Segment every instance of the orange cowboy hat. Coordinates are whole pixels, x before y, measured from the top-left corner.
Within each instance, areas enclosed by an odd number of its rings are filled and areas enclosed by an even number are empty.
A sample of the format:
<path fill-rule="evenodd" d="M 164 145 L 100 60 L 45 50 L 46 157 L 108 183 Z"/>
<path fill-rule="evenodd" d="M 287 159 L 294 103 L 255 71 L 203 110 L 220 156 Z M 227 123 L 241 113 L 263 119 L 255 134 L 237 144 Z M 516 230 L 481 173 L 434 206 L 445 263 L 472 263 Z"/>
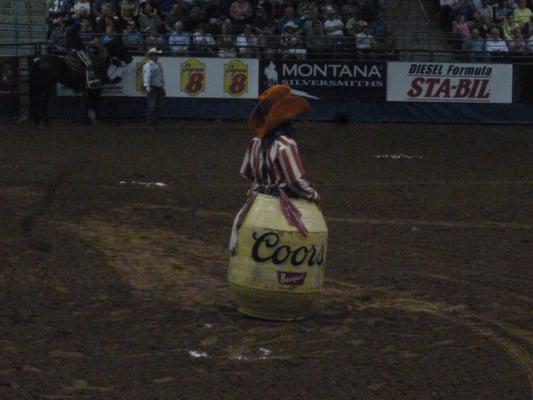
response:
<path fill-rule="evenodd" d="M 271 131 L 280 125 L 284 122 L 291 120 L 310 109 L 310 104 L 305 99 L 291 95 L 291 90 L 289 86 L 285 85 L 274 85 L 262 93 L 259 97 L 259 102 L 250 115 L 249 124 L 251 128 L 255 129 L 258 137 L 262 138 Z"/>

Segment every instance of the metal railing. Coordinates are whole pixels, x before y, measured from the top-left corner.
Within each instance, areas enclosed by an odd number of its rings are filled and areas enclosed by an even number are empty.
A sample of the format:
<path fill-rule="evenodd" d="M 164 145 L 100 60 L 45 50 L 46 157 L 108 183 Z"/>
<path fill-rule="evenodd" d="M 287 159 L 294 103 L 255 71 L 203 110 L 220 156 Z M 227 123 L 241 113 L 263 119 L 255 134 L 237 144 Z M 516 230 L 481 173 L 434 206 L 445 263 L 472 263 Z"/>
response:
<path fill-rule="evenodd" d="M 149 36 L 138 35 L 139 43 L 127 46 L 133 55 L 143 55 L 150 47 L 156 47 L 166 55 L 232 58 L 236 57 L 245 58 L 252 58 L 311 59 L 358 60 L 390 60 L 440 62 L 452 61 L 477 62 L 500 62 L 504 60 L 511 62 L 518 60 L 533 60 L 533 46 L 524 48 L 523 51 L 510 51 L 504 54 L 493 54 L 486 52 L 474 52 L 465 47 L 464 39 L 455 34 L 446 35 L 437 38 L 430 35 L 420 40 L 426 40 L 428 45 L 416 48 L 410 47 L 407 41 L 397 40 L 390 36 L 384 37 L 374 42 L 372 47 L 368 49 L 360 49 L 357 45 L 357 37 L 328 37 L 324 46 L 318 47 L 308 46 L 305 42 L 295 45 L 284 45 L 284 38 L 280 36 L 274 36 L 263 38 L 268 40 L 249 45 L 237 42 L 237 36 L 231 36 L 231 40 L 221 41 L 221 36 L 210 36 L 209 43 L 198 43 L 191 35 L 189 45 L 174 46 L 168 42 L 169 35 Z M 49 52 L 62 53 L 66 49 L 48 42 Z M 514 48 L 513 41 L 507 41 L 510 50 Z M 94 39 L 101 40 L 105 35 L 95 35 Z M 37 51 L 42 52 L 43 45 L 39 43 Z"/>

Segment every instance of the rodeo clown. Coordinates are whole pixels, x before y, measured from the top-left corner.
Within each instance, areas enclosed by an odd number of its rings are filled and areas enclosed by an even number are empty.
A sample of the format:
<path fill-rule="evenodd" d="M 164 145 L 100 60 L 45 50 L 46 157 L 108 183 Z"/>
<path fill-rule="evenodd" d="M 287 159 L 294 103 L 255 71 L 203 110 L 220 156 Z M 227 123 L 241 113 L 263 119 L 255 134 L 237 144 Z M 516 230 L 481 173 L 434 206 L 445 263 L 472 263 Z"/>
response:
<path fill-rule="evenodd" d="M 230 261 L 228 273 L 228 280 L 239 305 L 239 311 L 250 316 L 278 320 L 300 320 L 323 284 L 327 236 L 327 228 L 322 214 L 317 206 L 319 195 L 304 178 L 305 173 L 295 140 L 291 137 L 295 131 L 291 121 L 311 108 L 305 99 L 291 95 L 291 88 L 286 85 L 274 85 L 259 96 L 259 102 L 250 115 L 249 125 L 256 133 L 245 154 L 240 174 L 253 182 L 246 202 L 235 218 L 230 241 Z"/>
<path fill-rule="evenodd" d="M 230 246 L 231 254 L 235 251 L 236 234 L 245 217 L 247 211 L 253 202 L 257 193 L 267 194 L 279 197 L 283 213 L 290 224 L 295 226 L 302 234 L 307 235 L 307 229 L 300 219 L 301 215 L 291 202 L 290 197 L 302 198 L 318 202 L 320 198 L 318 194 L 303 177 L 305 173 L 299 154 L 298 147 L 295 141 L 291 136 L 295 131 L 292 121 L 297 116 L 310 110 L 308 101 L 300 97 L 291 95 L 291 88 L 286 85 L 274 85 L 262 93 L 259 97 L 259 102 L 250 115 L 249 126 L 255 130 L 257 136 L 252 139 L 245 154 L 240 172 L 242 176 L 253 181 L 248 200 L 237 216 L 234 224 Z"/>

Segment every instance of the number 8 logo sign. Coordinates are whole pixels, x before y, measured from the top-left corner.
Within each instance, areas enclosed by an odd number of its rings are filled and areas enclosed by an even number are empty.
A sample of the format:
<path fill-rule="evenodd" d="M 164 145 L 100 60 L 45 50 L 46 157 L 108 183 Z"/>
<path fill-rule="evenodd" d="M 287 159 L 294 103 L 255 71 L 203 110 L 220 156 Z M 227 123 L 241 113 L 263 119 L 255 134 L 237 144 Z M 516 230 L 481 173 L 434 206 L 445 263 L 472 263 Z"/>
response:
<path fill-rule="evenodd" d="M 233 97 L 238 97 L 242 95 L 248 91 L 248 65 L 239 60 L 234 60 L 224 65 L 224 92 L 228 94 Z"/>
<path fill-rule="evenodd" d="M 190 59 L 185 62 L 181 64 L 181 92 L 184 92 L 191 96 L 195 96 L 200 93 L 205 91 L 205 85 L 206 75 L 205 64 L 200 61 L 196 59 Z"/>

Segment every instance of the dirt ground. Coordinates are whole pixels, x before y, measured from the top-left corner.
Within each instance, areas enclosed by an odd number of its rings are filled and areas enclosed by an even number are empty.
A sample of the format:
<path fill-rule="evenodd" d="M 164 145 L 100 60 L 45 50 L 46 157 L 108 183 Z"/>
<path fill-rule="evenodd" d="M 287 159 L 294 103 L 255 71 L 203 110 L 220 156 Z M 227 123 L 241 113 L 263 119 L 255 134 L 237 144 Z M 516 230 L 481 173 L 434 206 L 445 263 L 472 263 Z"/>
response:
<path fill-rule="evenodd" d="M 476 126 L 299 124 L 297 136 L 309 178 L 321 194 L 330 232 L 325 289 L 307 320 L 296 323 L 274 323 L 239 316 L 226 283 L 227 245 L 232 219 L 244 200 L 248 185 L 238 174 L 241 158 L 252 133 L 241 122 L 168 122 L 157 132 L 146 132 L 141 124 L 102 123 L 96 130 L 58 121 L 49 129 L 0 125 L 0 396 L 1 400 L 44 399 L 362 399 L 525 400 L 533 398 L 533 261 L 533 127 L 482 127 Z M 167 186 L 145 186 L 131 182 L 164 182 Z"/>

